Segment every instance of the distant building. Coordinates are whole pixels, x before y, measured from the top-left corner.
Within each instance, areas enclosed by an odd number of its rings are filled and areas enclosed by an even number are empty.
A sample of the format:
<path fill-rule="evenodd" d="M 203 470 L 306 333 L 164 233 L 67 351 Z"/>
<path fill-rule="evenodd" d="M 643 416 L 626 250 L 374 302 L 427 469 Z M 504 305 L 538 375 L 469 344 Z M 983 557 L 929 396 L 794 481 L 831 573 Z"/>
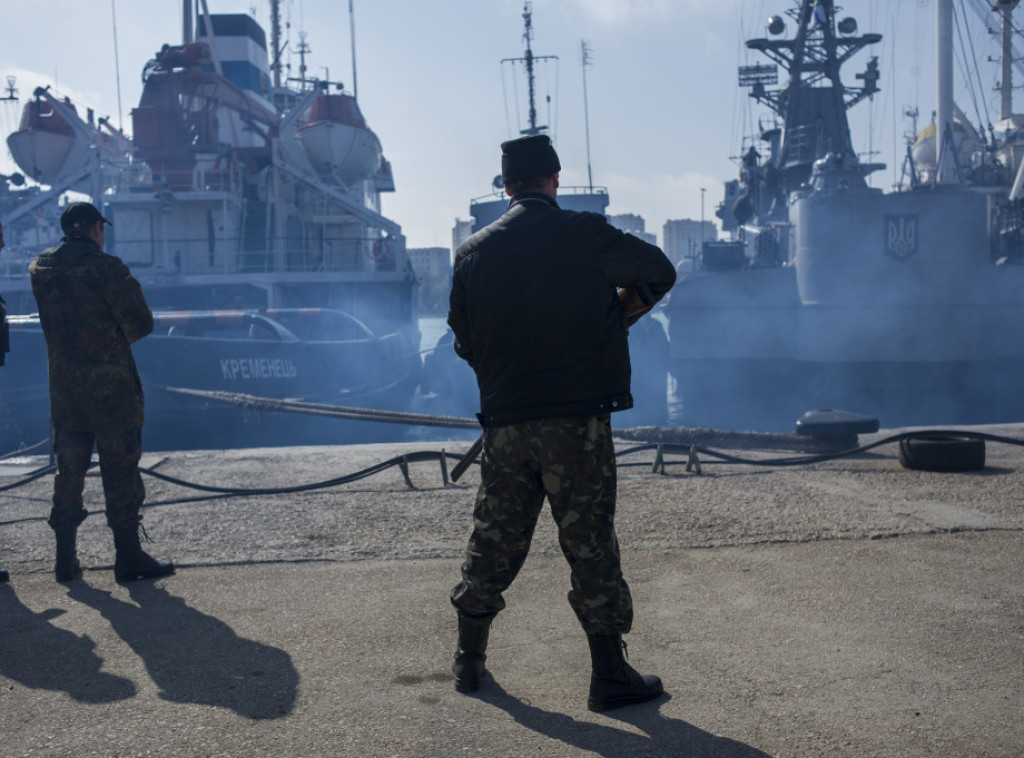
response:
<path fill-rule="evenodd" d="M 611 224 L 622 231 L 629 233 L 651 244 L 657 244 L 656 235 L 645 232 L 645 220 L 639 214 L 619 214 L 609 215 L 608 219 Z"/>
<path fill-rule="evenodd" d="M 700 221 L 688 219 L 666 220 L 662 232 L 663 242 L 662 249 L 677 267 L 682 262 L 699 258 L 703 241 L 712 241 L 717 239 L 717 230 L 714 223 L 710 221 L 703 221 L 703 229 Z"/>
<path fill-rule="evenodd" d="M 456 219 L 455 224 L 452 230 L 452 246 L 453 256 L 455 251 L 472 233 L 473 219 Z"/>
<path fill-rule="evenodd" d="M 447 311 L 452 271 L 451 252 L 448 248 L 438 247 L 413 248 L 406 251 L 419 283 L 416 306 L 418 313 L 434 313 Z"/>

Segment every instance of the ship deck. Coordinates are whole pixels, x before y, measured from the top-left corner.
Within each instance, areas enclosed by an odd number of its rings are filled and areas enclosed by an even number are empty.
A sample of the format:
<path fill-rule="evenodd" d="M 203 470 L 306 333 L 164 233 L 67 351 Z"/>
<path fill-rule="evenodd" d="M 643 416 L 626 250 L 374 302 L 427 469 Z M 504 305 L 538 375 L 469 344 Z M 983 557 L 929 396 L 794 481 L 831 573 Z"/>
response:
<path fill-rule="evenodd" d="M 156 582 L 116 585 L 98 475 L 87 480 L 88 519 L 79 531 L 84 577 L 62 586 L 52 578 L 52 537 L 43 519 L 49 506 L 51 476 L 3 493 L 0 509 L 0 565 L 11 570 L 11 582 L 0 586 L 0 703 L 3 755 L 348 756 L 532 755 L 539 756 L 1010 756 L 1024 741 L 1019 712 L 1024 654 L 1024 447 L 988 443 L 986 470 L 961 474 L 904 470 L 892 444 L 852 457 L 792 468 L 703 461 L 702 474 L 686 471 L 685 458 L 670 457 L 664 475 L 651 472 L 651 451 L 620 458 L 618 530 L 637 612 L 628 652 L 635 668 L 662 676 L 668 695 L 652 703 L 594 715 L 585 708 L 589 672 L 586 642 L 565 600 L 569 576 L 549 517 L 541 517 L 532 552 L 492 630 L 487 668 L 493 673 L 476 697 L 455 693 L 449 674 L 456 629 L 447 594 L 456 581 L 479 471 L 474 467 L 456 484 L 445 484 L 438 461 L 409 464 L 410 489 L 398 467 L 352 483 L 300 493 L 212 498 L 148 476 L 145 519 L 154 555 L 176 561 L 178 574 Z M 462 453 L 467 441 L 146 454 L 142 464 L 163 474 L 209 485 L 276 488 L 340 477 L 396 455 L 427 449 Z M 40 461 L 0 462 L 0 486 L 14 482 Z M 1024 440 L 1024 424 L 982 429 Z"/>

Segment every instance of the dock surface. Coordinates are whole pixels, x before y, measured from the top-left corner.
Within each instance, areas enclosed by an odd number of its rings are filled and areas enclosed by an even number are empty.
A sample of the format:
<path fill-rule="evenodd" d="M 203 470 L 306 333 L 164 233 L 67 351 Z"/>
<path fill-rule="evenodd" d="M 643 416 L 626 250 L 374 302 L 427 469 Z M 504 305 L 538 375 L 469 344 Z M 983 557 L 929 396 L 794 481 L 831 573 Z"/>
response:
<path fill-rule="evenodd" d="M 0 565 L 11 571 L 11 583 L 0 585 L 0 756 L 21 756 L 375 756 L 738 756 L 1021 756 L 1024 731 L 1024 447 L 989 442 L 984 471 L 935 474 L 901 468 L 894 443 L 857 456 L 800 466 L 759 466 L 702 459 L 702 473 L 686 472 L 686 456 L 669 456 L 664 474 L 651 472 L 651 450 L 620 457 L 617 527 L 636 612 L 628 653 L 635 668 L 662 676 L 667 694 L 654 702 L 596 714 L 586 710 L 590 660 L 585 639 L 566 601 L 569 574 L 546 510 L 535 535 L 532 552 L 493 627 L 487 665 L 492 675 L 475 696 L 455 693 L 450 674 L 456 620 L 446 595 L 457 581 L 480 469 L 446 487 L 438 461 L 409 464 L 411 489 L 397 466 L 352 483 L 293 493 L 215 497 L 147 476 L 149 552 L 178 564 L 173 577 L 118 585 L 112 577 L 113 544 L 104 520 L 99 476 L 87 478 L 88 518 L 78 533 L 84 577 L 61 585 L 52 576 L 53 537 L 46 523 L 52 475 L 0 494 Z M 272 489 L 326 481 L 420 449 L 462 453 L 470 442 L 147 453 L 142 464 L 168 476 L 211 486 Z M 0 463 L 0 488 L 40 465 L 36 460 Z M 1024 424 L 978 429 L 1024 441 Z M 779 458 L 791 454 L 740 451 L 745 458 Z"/>

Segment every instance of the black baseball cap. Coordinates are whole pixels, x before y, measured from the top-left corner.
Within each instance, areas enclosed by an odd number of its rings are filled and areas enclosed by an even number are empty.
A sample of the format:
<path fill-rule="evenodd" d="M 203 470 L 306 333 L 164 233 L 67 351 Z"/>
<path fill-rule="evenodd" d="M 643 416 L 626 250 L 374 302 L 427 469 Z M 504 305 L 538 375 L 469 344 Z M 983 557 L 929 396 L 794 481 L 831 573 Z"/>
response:
<path fill-rule="evenodd" d="M 87 202 L 75 202 L 66 206 L 60 217 L 60 224 L 63 231 L 68 234 L 72 234 L 82 232 L 100 220 L 105 224 L 112 225 L 110 221 L 101 215 L 95 206 Z"/>

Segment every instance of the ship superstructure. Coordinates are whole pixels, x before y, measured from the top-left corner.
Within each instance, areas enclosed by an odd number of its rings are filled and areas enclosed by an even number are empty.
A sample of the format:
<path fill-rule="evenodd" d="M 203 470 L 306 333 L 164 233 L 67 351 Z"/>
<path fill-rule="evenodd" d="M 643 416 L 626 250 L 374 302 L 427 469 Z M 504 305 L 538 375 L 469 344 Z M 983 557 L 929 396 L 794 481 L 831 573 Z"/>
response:
<path fill-rule="evenodd" d="M 845 111 L 878 91 L 879 63 L 871 57 L 851 88 L 843 83 L 839 71 L 856 53 L 882 39 L 878 34 L 858 34 L 858 25 L 831 0 L 801 0 L 789 8 L 789 26 L 780 15 L 770 18 L 767 37 L 746 42 L 774 62 L 741 68 L 739 82 L 774 114 L 760 135 L 761 151 L 752 143 L 742 155 L 740 179 L 729 182 L 719 214 L 728 239 L 704 245 L 701 271 L 680 280 L 669 301 L 671 351 L 685 425 L 785 430 L 805 411 L 833 407 L 875 415 L 887 426 L 1020 420 L 1024 409 L 1018 386 L 1024 364 L 1024 337 L 1016 326 L 1024 317 L 1024 268 L 1019 248 L 1011 250 L 1007 231 L 992 220 L 1012 218 L 1010 178 L 1019 171 L 1007 143 L 993 143 L 971 155 L 957 136 L 952 90 L 952 0 L 937 2 L 938 102 L 931 166 L 919 165 L 908 155 L 909 181 L 895 192 L 869 187 L 864 178 L 880 165 L 862 163 L 853 149 Z M 1003 3 L 1008 18 L 1014 3 Z"/>
<path fill-rule="evenodd" d="M 258 311 L 268 309 L 332 309 L 355 319 L 378 339 L 379 355 L 374 374 L 412 394 L 419 379 L 419 332 L 413 310 L 414 277 L 400 225 L 382 214 L 381 195 L 395 190 L 391 167 L 352 92 L 337 83 L 307 78 L 304 61 L 299 77 L 281 83 L 278 69 L 272 71 L 265 32 L 253 17 L 243 14 L 193 14 L 184 1 L 182 44 L 165 44 L 144 67 L 142 97 L 133 112 L 131 138 L 42 88 L 26 103 L 20 129 L 7 139 L 19 168 L 42 186 L 31 192 L 8 190 L 0 213 L 10 249 L 3 252 L 0 286 L 12 314 L 29 314 L 36 310 L 25 269 L 32 256 L 61 239 L 56 219 L 66 192 L 85 193 L 113 225 L 108 228 L 106 251 L 130 265 L 154 311 Z M 307 386 L 306 391 L 327 402 L 346 395 L 352 386 Z M 159 384 L 167 374 L 157 363 L 139 367 L 147 381 Z M 9 370 L 0 379 L 8 386 L 17 379 Z"/>
<path fill-rule="evenodd" d="M 179 45 L 166 45 L 145 65 L 143 94 L 132 114 L 132 139 L 80 118 L 70 105 L 39 89 L 26 106 L 22 129 L 7 139 L 16 160 L 29 177 L 50 186 L 50 199 L 71 189 L 88 193 L 112 223 L 107 250 L 127 262 L 142 282 L 154 308 L 223 307 L 295 307 L 312 304 L 342 308 L 376 326 L 403 327 L 413 323 L 408 306 L 413 283 L 400 226 L 381 214 L 380 194 L 395 190 L 390 168 L 354 97 L 337 84 L 304 79 L 284 97 L 272 92 L 265 34 L 251 16 L 203 14 L 197 19 L 195 36 Z M 14 312 L 29 312 L 33 304 L 18 297 L 17 282 L 3 283 Z M 13 228 L 35 208 L 4 209 L 4 222 Z M 289 105 L 282 112 L 274 101 Z"/>

